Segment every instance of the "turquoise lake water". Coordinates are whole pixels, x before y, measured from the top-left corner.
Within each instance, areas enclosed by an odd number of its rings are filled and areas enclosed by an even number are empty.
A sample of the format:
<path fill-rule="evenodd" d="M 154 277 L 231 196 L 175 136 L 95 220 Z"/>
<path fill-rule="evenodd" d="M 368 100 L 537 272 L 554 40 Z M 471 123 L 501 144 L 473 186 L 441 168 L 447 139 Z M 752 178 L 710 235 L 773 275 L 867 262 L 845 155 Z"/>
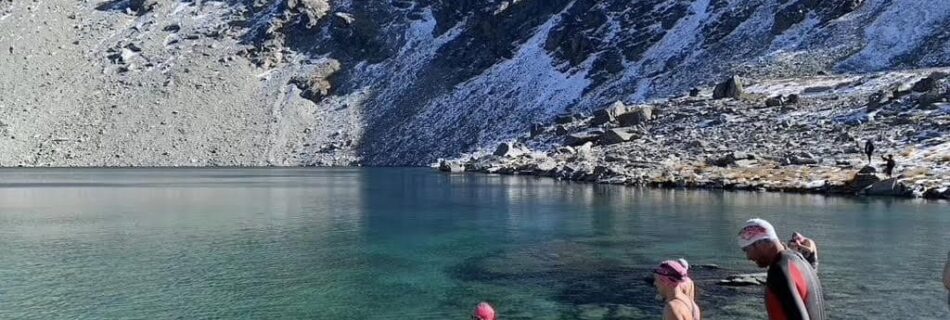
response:
<path fill-rule="evenodd" d="M 827 308 L 832 319 L 950 319 L 940 275 L 950 246 L 950 203 L 909 200 L 848 198 L 765 193 L 658 190 L 561 182 L 548 179 L 474 174 L 450 175 L 417 169 L 0 169 L 0 319 L 466 319 L 474 305 L 483 300 L 494 303 L 504 319 L 658 319 L 660 310 L 652 289 L 641 280 L 661 260 L 685 256 L 693 265 L 714 263 L 727 270 L 708 271 L 695 267 L 700 303 L 708 319 L 765 319 L 761 288 L 723 288 L 714 283 L 724 273 L 758 271 L 735 245 L 735 234 L 746 219 L 759 216 L 773 222 L 782 238 L 797 230 L 818 241 Z"/>

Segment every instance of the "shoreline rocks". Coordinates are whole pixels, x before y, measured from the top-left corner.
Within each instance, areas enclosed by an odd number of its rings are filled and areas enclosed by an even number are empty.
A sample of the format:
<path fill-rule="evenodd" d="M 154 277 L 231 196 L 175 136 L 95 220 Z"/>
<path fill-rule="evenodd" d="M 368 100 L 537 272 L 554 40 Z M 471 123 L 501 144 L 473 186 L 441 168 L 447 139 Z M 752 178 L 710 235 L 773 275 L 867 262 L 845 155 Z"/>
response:
<path fill-rule="evenodd" d="M 749 94 L 740 99 L 714 99 L 691 97 L 670 98 L 632 107 L 618 101 L 594 113 L 593 120 L 580 114 L 563 115 L 550 124 L 541 124 L 518 140 L 526 150 L 512 154 L 504 152 L 492 156 L 464 155 L 467 171 L 501 174 L 531 175 L 562 180 L 645 187 L 782 192 L 856 196 L 878 196 L 937 199 L 950 199 L 950 110 L 918 108 L 918 93 L 893 97 L 876 88 L 857 90 L 844 85 L 816 94 L 802 93 L 809 87 L 806 83 L 799 92 L 776 94 Z M 885 154 L 894 155 L 898 162 L 894 177 L 884 177 L 875 166 L 884 166 L 883 160 L 867 164 L 862 145 L 872 139 L 878 147 L 873 160 Z M 738 77 L 734 77 L 718 85 L 726 97 L 741 91 Z M 950 83 L 946 77 L 918 87 L 947 93 Z M 867 101 L 874 103 L 874 111 L 869 113 Z"/>

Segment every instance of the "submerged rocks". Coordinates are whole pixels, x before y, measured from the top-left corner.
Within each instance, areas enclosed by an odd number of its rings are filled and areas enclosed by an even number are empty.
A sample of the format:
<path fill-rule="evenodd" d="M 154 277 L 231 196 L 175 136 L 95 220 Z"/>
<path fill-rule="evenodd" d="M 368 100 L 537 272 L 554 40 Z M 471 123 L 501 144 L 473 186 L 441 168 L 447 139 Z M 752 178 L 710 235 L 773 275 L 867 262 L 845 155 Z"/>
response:
<path fill-rule="evenodd" d="M 731 286 L 735 287 L 748 286 L 752 286 L 765 285 L 768 277 L 766 273 L 753 273 L 749 274 L 744 274 L 734 275 L 727 278 L 719 281 L 718 284 L 724 286 Z"/>
<path fill-rule="evenodd" d="M 742 97 L 743 93 L 743 87 L 741 83 L 741 78 L 737 76 L 733 76 L 716 85 L 713 92 L 713 99 L 720 99 L 729 98 L 738 99 Z"/>

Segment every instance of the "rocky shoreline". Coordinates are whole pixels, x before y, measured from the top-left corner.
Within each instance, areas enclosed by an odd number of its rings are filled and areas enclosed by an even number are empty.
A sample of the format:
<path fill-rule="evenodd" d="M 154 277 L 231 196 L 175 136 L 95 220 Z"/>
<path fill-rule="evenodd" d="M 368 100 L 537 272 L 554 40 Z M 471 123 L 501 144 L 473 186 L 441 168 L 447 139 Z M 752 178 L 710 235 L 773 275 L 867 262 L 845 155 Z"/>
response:
<path fill-rule="evenodd" d="M 618 102 L 591 113 L 563 114 L 546 123 L 535 124 L 529 133 L 513 141 L 502 141 L 494 151 L 480 150 L 435 164 L 441 171 L 525 175 L 608 184 L 676 188 L 687 188 L 950 199 L 950 78 L 948 69 L 930 69 L 860 75 L 848 75 L 756 81 L 731 77 L 712 88 L 694 89 L 685 96 L 635 105 Z M 884 155 L 893 155 L 897 164 L 893 176 L 884 175 Z M 868 139 L 876 145 L 876 151 L 870 164 L 863 150 Z"/>

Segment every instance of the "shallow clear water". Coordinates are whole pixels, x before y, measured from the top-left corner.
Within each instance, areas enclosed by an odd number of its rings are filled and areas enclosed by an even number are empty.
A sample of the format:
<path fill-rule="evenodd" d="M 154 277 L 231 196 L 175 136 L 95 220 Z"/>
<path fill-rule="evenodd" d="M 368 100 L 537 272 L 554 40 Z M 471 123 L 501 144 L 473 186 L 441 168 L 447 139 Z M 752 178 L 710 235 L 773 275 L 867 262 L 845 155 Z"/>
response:
<path fill-rule="evenodd" d="M 832 319 L 950 319 L 940 273 L 950 245 L 950 203 L 774 194 L 655 190 L 558 182 L 546 179 L 482 175 L 444 175 L 424 169 L 91 169 L 15 170 L 0 170 L 0 318 L 21 319 L 179 318 L 464 319 L 480 299 L 495 303 L 505 319 L 660 318 L 653 290 L 640 280 L 656 263 L 666 258 L 685 257 L 695 265 L 715 262 L 731 272 L 757 271 L 734 244 L 737 229 L 748 217 L 763 217 L 774 223 L 783 238 L 797 230 L 818 240 L 822 262 L 820 273 Z M 764 319 L 760 288 L 728 289 L 711 283 L 721 275 L 695 268 L 703 309 L 709 319 Z"/>

